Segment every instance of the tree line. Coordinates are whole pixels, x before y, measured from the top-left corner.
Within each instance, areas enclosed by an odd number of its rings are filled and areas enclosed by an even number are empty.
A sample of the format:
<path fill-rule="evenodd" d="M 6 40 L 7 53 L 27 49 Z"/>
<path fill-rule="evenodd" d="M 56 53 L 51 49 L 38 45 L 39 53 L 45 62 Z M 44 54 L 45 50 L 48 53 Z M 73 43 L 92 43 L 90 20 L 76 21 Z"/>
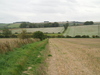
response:
<path fill-rule="evenodd" d="M 95 23 L 92 21 L 88 21 L 84 22 L 84 25 L 93 25 Z"/>
<path fill-rule="evenodd" d="M 20 28 L 34 28 L 47 27 L 59 27 L 59 23 L 56 22 L 52 23 L 32 23 L 28 22 L 24 22 L 20 24 Z"/>
<path fill-rule="evenodd" d="M 33 33 L 29 34 L 26 30 L 22 30 L 22 32 L 18 34 L 13 34 L 12 31 L 7 28 L 4 28 L 2 31 L 2 33 L 0 33 L 0 38 L 17 38 L 24 39 L 33 38 L 37 38 L 41 40 L 45 39 L 46 38 L 46 34 L 45 36 L 44 33 L 40 31 L 37 31 Z"/>

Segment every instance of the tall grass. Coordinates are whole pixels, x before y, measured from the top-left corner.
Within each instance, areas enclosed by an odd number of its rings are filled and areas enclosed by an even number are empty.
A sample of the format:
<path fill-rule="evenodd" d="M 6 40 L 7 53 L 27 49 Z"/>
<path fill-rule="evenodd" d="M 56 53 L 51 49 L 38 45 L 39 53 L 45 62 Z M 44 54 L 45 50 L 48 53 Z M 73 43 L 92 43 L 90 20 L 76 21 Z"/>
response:
<path fill-rule="evenodd" d="M 14 48 L 18 48 L 26 44 L 32 43 L 36 41 L 32 39 L 28 39 L 20 40 L 22 39 L 18 39 L 16 40 L 9 41 L 1 42 L 0 43 L 0 53 L 5 53 L 9 51 L 13 51 Z"/>
<path fill-rule="evenodd" d="M 26 75 L 30 73 L 30 75 L 46 75 L 44 69 L 44 64 L 43 64 L 46 58 L 44 58 L 48 55 L 46 55 L 47 53 L 45 47 L 48 42 L 47 40 L 43 40 L 45 41 L 41 41 L 25 45 L 20 48 L 17 48 L 13 50 L 15 51 L 10 51 L 4 54 L 0 54 L 0 75 Z M 32 69 L 29 69 L 29 67 L 32 67 Z M 25 74 L 24 71 L 27 71 Z"/>

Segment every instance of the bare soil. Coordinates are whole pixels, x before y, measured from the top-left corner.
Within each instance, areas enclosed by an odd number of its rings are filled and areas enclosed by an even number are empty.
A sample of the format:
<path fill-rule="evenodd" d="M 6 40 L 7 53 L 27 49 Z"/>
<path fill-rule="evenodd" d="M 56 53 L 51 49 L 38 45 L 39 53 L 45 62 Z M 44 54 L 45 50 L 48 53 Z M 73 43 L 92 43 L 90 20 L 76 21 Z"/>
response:
<path fill-rule="evenodd" d="M 48 62 L 48 75 L 100 75 L 100 39 L 89 39 L 91 38 L 87 39 L 64 39 L 58 38 L 60 39 L 54 38 L 56 39 L 49 39 L 49 46 L 50 54 L 53 56 L 49 57 Z"/>

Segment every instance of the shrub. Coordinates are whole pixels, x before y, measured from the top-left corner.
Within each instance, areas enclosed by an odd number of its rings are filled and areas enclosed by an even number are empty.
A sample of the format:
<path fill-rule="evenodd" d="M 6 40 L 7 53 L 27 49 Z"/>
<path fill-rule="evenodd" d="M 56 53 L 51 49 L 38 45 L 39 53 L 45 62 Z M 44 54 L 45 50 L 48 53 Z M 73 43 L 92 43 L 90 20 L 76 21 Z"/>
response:
<path fill-rule="evenodd" d="M 89 38 L 89 35 L 83 35 L 82 38 Z"/>
<path fill-rule="evenodd" d="M 48 56 L 53 56 L 50 54 L 48 54 Z"/>
<path fill-rule="evenodd" d="M 26 30 L 22 30 L 21 34 L 20 34 L 17 36 L 21 39 L 27 39 L 31 36 L 28 35 Z"/>
<path fill-rule="evenodd" d="M 94 38 L 95 38 L 95 35 L 91 36 Z"/>
<path fill-rule="evenodd" d="M 95 38 L 99 38 L 99 36 L 98 35 L 94 35 L 91 37 Z"/>
<path fill-rule="evenodd" d="M 15 34 L 18 34 L 18 32 L 15 32 Z"/>
<path fill-rule="evenodd" d="M 40 39 L 41 41 L 46 38 L 46 37 L 43 32 L 39 31 L 37 31 L 33 33 L 33 37 L 36 38 Z"/>
<path fill-rule="evenodd" d="M 98 34 L 97 36 L 96 34 L 96 38 L 99 38 Z"/>
<path fill-rule="evenodd" d="M 81 35 L 76 35 L 75 38 L 81 38 Z"/>
<path fill-rule="evenodd" d="M 89 38 L 89 35 L 87 35 L 86 38 Z"/>

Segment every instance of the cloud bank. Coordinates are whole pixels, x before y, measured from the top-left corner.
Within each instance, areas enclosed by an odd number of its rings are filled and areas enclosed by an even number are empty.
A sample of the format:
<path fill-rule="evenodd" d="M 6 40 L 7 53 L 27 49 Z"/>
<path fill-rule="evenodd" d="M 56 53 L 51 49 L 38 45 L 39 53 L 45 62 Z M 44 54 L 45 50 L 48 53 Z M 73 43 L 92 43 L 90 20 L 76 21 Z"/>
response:
<path fill-rule="evenodd" d="M 66 20 L 71 21 L 100 21 L 100 15 L 99 17 L 100 9 L 99 11 L 100 7 L 100 0 L 8 0 L 10 1 L 6 0 L 0 0 L 0 23 L 7 23 L 19 21 L 26 21 L 35 22 L 52 21 L 68 21 Z"/>

